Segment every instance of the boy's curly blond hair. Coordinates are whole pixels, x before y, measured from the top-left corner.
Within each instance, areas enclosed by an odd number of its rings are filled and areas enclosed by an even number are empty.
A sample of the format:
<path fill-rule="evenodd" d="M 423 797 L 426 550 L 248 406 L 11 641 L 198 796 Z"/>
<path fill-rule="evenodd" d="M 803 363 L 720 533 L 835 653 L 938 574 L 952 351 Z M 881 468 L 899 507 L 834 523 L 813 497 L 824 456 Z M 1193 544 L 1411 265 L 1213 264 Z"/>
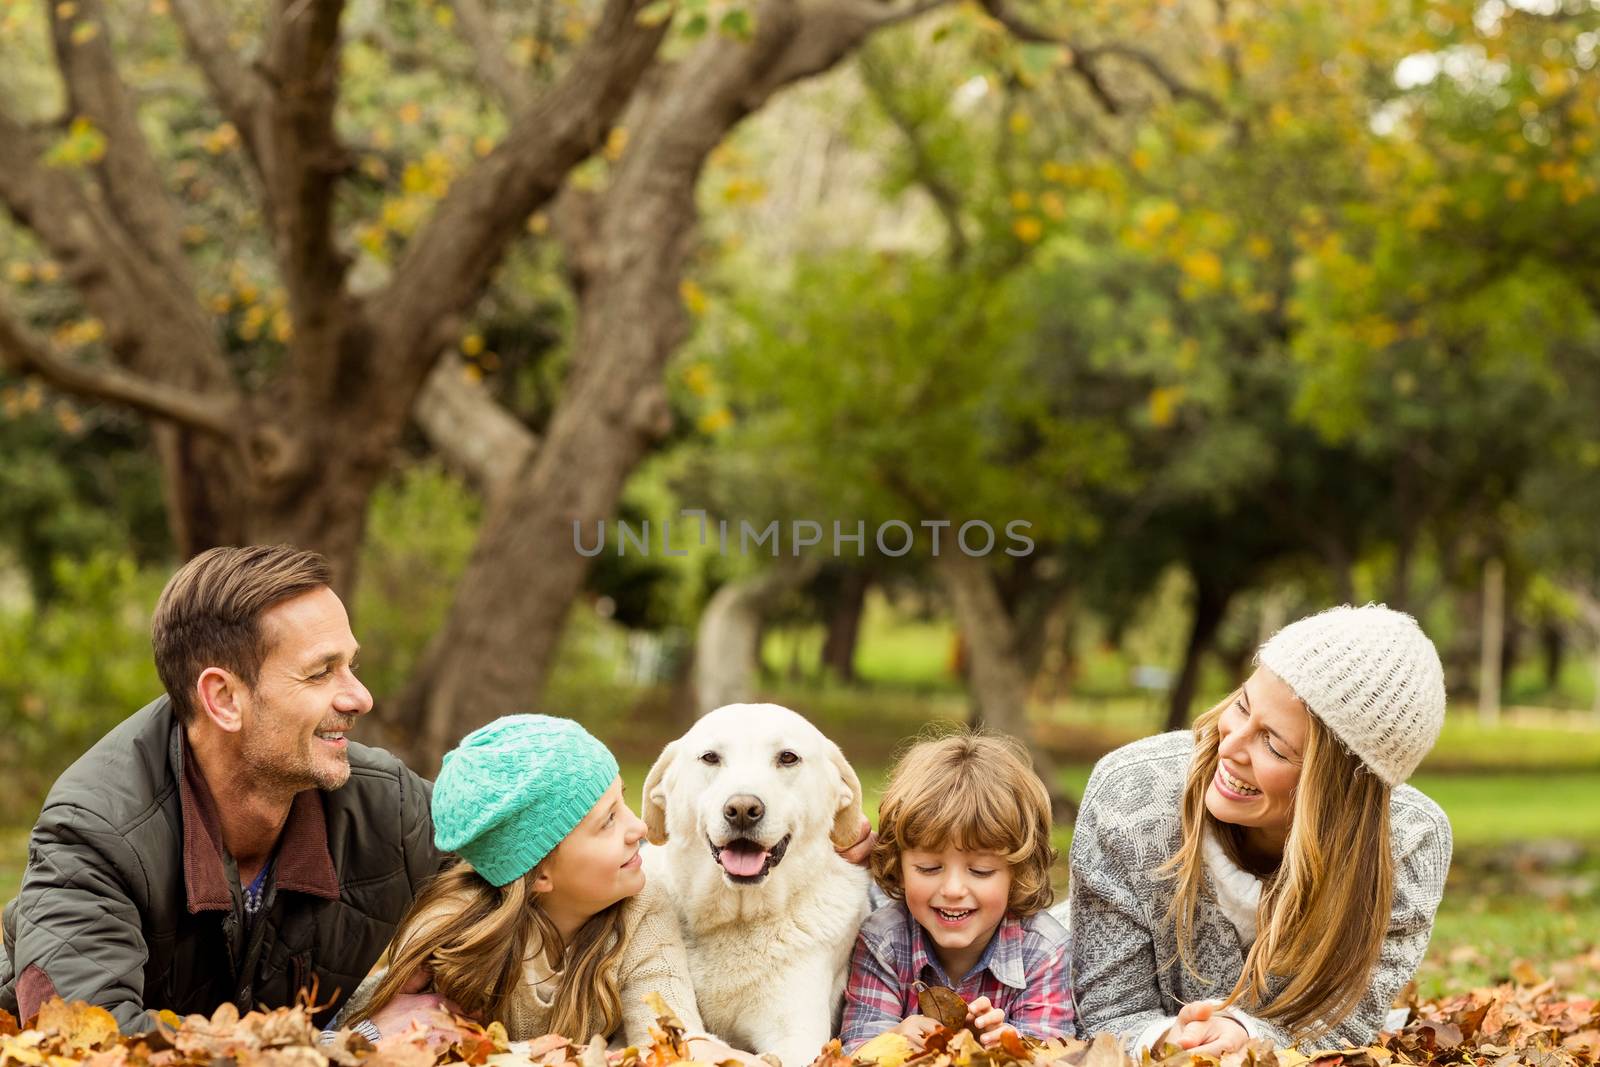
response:
<path fill-rule="evenodd" d="M 1058 854 L 1051 844 L 1051 801 L 1024 747 L 1013 739 L 969 731 L 915 743 L 903 756 L 892 771 L 880 803 L 878 838 L 870 857 L 870 871 L 882 890 L 895 900 L 904 900 L 901 864 L 903 852 L 913 849 L 941 850 L 950 847 L 998 853 L 1005 859 L 1013 876 L 1007 908 L 1023 918 L 1051 906 L 1054 896 L 1049 874 Z"/>

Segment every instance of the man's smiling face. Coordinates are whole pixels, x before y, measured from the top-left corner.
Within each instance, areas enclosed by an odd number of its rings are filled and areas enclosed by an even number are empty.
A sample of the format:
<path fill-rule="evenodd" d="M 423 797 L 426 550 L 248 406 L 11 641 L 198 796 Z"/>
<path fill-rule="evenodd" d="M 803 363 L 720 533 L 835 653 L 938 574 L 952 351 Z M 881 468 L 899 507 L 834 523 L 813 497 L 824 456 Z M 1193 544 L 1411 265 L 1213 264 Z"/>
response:
<path fill-rule="evenodd" d="M 323 587 L 275 605 L 261 616 L 262 632 L 269 650 L 253 689 L 249 690 L 241 741 L 242 771 L 286 790 L 335 789 L 343 785 L 349 776 L 347 732 L 358 717 L 372 709 L 372 696 L 355 675 L 358 648 L 343 604 L 331 589 Z"/>

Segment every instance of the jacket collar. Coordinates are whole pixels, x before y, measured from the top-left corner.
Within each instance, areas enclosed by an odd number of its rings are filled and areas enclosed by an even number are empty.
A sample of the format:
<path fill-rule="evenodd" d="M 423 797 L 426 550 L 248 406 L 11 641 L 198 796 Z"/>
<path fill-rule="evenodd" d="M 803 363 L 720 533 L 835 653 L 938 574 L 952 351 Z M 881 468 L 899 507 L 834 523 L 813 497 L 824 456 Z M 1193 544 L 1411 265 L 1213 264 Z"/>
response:
<path fill-rule="evenodd" d="M 234 895 L 215 803 L 189 747 L 182 725 L 175 718 L 171 738 L 171 758 L 177 773 L 183 828 L 183 871 L 189 913 L 218 910 L 227 911 L 234 909 Z M 339 880 L 329 851 L 324 800 L 319 789 L 308 789 L 296 795 L 278 843 L 274 879 L 277 889 L 296 891 L 329 900 L 340 899 Z"/>

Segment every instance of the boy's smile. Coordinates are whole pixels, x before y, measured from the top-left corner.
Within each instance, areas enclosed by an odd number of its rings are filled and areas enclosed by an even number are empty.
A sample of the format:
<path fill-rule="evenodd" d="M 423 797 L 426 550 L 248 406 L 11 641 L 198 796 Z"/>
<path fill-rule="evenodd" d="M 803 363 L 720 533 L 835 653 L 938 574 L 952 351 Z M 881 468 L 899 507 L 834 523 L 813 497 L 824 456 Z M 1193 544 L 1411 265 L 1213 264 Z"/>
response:
<path fill-rule="evenodd" d="M 933 942 L 935 955 L 952 983 L 962 982 L 977 964 L 1006 913 L 1012 880 L 1009 864 L 997 853 L 948 847 L 940 850 L 908 849 L 901 856 L 901 875 L 907 909 Z"/>

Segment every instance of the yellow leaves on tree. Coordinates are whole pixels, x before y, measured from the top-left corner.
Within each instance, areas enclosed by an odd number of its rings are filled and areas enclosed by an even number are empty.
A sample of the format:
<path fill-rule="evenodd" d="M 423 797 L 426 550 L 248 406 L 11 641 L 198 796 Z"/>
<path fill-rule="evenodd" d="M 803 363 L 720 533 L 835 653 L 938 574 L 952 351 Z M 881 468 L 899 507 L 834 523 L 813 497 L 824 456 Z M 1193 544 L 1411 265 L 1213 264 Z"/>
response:
<path fill-rule="evenodd" d="M 679 286 L 680 296 L 687 310 L 695 317 L 702 317 L 709 308 L 709 300 L 703 288 L 697 283 L 691 279 L 684 279 Z"/>
<path fill-rule="evenodd" d="M 1188 253 L 1180 259 L 1179 266 L 1186 278 L 1206 289 L 1214 289 L 1220 287 L 1223 277 L 1223 265 L 1220 257 L 1208 249 L 1200 249 Z"/>
<path fill-rule="evenodd" d="M 1151 423 L 1156 427 L 1165 428 L 1172 426 L 1176 420 L 1177 414 L 1187 390 L 1181 386 L 1168 386 L 1155 388 L 1148 396 L 1147 409 Z"/>
<path fill-rule="evenodd" d="M 46 153 L 44 159 L 47 165 L 62 169 L 77 169 L 98 163 L 104 156 L 107 149 L 106 137 L 87 116 L 78 116 L 72 120 L 67 132 Z"/>

